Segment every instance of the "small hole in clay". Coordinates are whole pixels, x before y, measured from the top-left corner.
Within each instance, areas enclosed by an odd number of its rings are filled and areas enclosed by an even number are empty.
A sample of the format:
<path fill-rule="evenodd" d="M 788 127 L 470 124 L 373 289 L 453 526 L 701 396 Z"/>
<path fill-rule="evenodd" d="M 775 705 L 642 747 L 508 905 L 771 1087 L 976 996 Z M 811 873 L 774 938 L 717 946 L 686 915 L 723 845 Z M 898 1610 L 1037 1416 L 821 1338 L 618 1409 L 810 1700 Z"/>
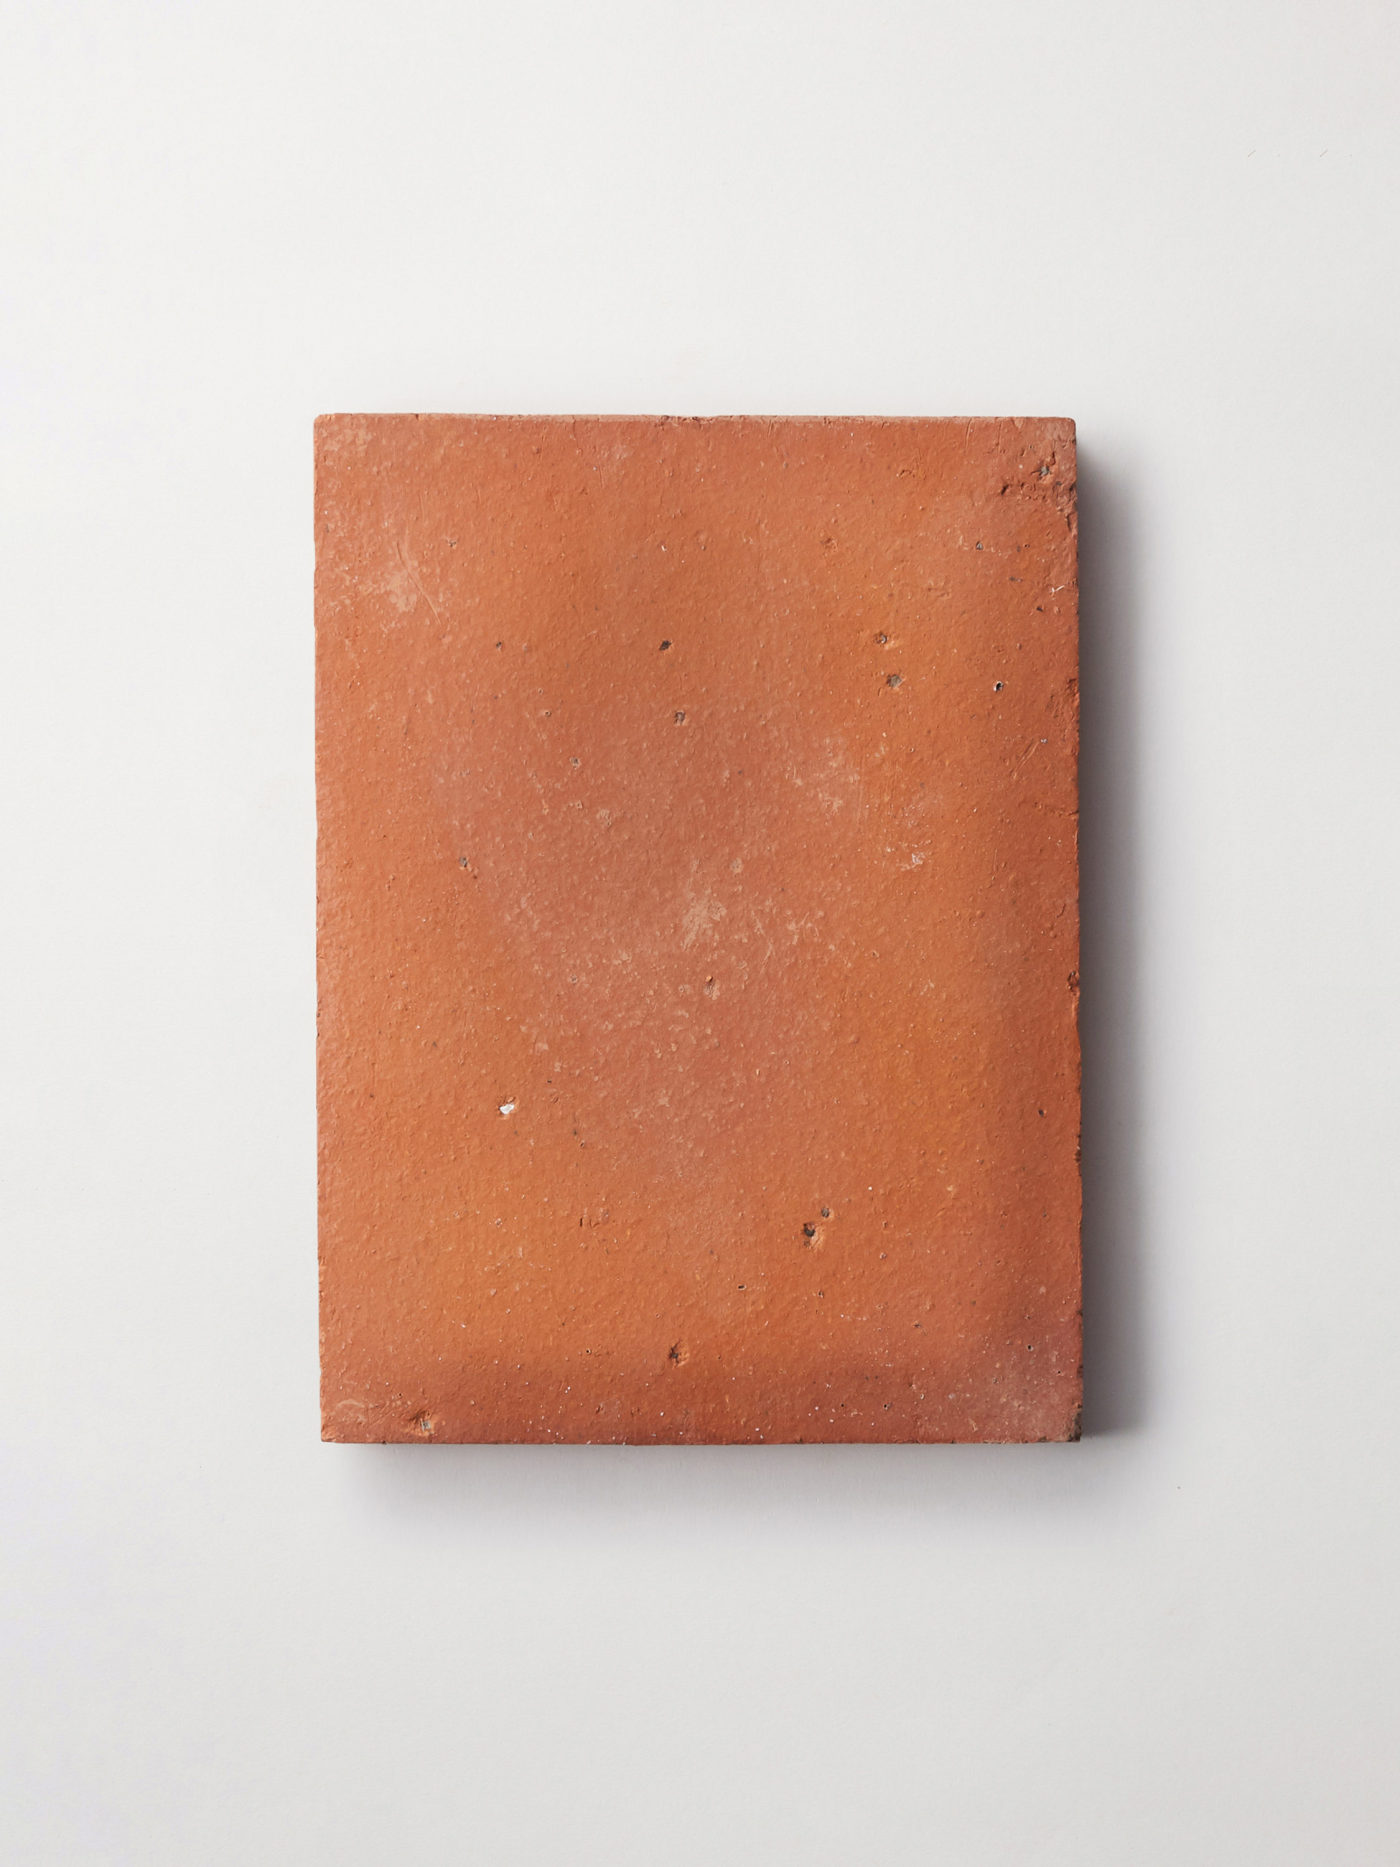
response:
<path fill-rule="evenodd" d="M 888 634 L 881 632 L 876 635 L 877 644 L 882 645 L 887 645 L 889 640 Z"/>
<path fill-rule="evenodd" d="M 670 649 L 672 645 L 671 640 L 667 639 L 660 642 L 660 652 L 664 652 Z"/>
<path fill-rule="evenodd" d="M 814 1223 L 808 1222 L 803 1224 L 802 1229 L 803 1237 L 810 1241 L 815 1238 L 817 1229 Z"/>
<path fill-rule="evenodd" d="M 820 1216 L 824 1219 L 828 1219 L 832 1216 L 830 1208 L 823 1206 L 820 1212 Z"/>
<path fill-rule="evenodd" d="M 676 723 L 685 723 L 686 715 L 683 710 L 677 710 L 674 715 L 674 719 Z"/>
<path fill-rule="evenodd" d="M 1003 691 L 1004 683 L 998 680 L 994 685 L 994 691 L 998 692 Z"/>

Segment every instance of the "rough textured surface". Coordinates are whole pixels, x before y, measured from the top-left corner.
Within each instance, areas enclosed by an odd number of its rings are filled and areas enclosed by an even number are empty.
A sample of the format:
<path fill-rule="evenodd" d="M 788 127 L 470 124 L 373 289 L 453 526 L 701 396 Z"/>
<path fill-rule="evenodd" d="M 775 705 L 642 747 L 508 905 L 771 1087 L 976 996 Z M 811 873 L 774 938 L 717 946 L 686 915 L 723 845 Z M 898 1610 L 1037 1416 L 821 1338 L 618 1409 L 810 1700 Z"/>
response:
<path fill-rule="evenodd" d="M 1076 1435 L 1080 1395 L 1076 839 L 1076 616 L 1073 424 L 1063 421 L 541 419 L 335 416 L 317 424 L 320 1209 L 324 1434 L 336 1440 L 822 1441 L 1065 1439 Z"/>

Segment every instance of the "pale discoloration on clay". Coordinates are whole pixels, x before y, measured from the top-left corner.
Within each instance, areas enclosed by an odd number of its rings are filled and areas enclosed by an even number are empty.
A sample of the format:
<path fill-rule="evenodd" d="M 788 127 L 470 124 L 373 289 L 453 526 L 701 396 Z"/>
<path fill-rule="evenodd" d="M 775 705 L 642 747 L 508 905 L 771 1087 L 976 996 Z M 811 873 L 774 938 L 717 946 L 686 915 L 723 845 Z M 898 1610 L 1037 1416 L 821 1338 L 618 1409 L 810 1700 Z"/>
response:
<path fill-rule="evenodd" d="M 317 424 L 317 546 L 321 1223 L 324 1432 L 330 1439 L 607 1441 L 1028 1440 L 1075 1436 L 1080 1395 L 1076 825 L 1077 718 L 1073 427 L 1068 421 L 727 421 L 338 416 Z"/>

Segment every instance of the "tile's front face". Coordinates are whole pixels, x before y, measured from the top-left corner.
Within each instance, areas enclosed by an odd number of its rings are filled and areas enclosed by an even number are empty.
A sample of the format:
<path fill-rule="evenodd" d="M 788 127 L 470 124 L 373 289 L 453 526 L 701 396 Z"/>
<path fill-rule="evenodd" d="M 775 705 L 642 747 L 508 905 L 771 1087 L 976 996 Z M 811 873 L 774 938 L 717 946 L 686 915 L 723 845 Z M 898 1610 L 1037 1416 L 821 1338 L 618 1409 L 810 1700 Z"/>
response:
<path fill-rule="evenodd" d="M 333 1440 L 547 1441 L 1031 1440 L 1074 1436 L 1080 1398 L 1076 830 L 1076 597 L 1073 427 L 1067 421 L 692 420 L 336 416 L 317 424 L 317 546 L 321 1233 L 324 1431 Z"/>

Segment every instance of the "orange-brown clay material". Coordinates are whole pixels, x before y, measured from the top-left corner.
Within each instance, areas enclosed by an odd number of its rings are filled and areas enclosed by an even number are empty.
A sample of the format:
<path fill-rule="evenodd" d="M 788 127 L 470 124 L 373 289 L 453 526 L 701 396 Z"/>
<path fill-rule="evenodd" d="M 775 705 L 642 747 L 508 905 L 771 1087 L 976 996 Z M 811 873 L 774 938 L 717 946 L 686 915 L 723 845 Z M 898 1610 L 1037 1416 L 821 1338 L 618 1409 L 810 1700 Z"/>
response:
<path fill-rule="evenodd" d="M 1075 1438 L 1080 1404 L 1076 794 L 1077 690 L 1074 430 L 1067 420 L 519 418 L 342 415 L 317 424 L 320 1232 L 324 1435 L 344 1441 L 1033 1441 Z"/>

